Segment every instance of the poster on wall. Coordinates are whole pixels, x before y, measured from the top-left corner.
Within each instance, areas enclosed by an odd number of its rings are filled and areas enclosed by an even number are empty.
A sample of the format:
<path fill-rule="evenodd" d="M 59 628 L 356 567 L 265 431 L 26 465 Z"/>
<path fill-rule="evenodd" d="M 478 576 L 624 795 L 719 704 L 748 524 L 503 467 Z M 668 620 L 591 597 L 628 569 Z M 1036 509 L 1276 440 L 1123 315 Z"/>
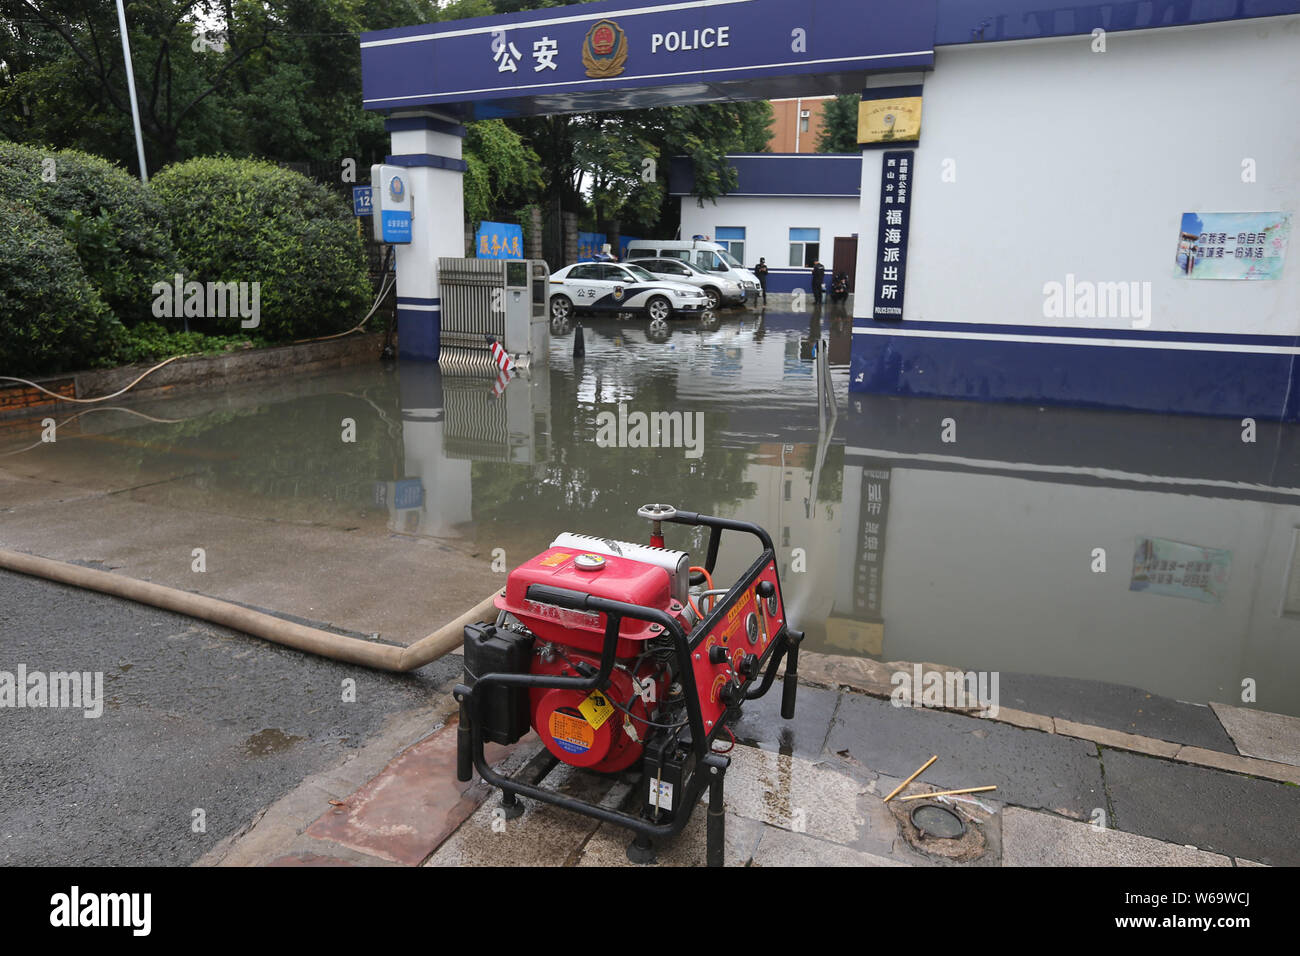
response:
<path fill-rule="evenodd" d="M 1186 213 L 1182 215 L 1175 264 L 1175 277 L 1199 279 L 1277 279 L 1281 276 L 1290 230 L 1290 214 L 1280 212 L 1210 213 Z"/>
<path fill-rule="evenodd" d="M 903 316 L 903 298 L 910 216 L 911 178 L 914 150 L 900 150 L 883 152 L 877 247 L 875 271 L 875 287 L 872 317 L 877 320 L 901 320 Z"/>
<path fill-rule="evenodd" d="M 1139 537 L 1136 543 L 1130 590 L 1198 600 L 1207 603 L 1220 603 L 1227 586 L 1231 562 L 1231 551 L 1203 547 L 1159 538 Z"/>

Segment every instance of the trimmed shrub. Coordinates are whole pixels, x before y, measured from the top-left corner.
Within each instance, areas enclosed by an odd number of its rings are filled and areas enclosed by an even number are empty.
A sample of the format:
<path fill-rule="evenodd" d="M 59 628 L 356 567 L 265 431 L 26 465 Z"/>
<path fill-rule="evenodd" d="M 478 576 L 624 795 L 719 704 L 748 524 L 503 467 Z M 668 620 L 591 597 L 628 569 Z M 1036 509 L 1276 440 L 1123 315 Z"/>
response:
<path fill-rule="evenodd" d="M 15 375 L 52 373 L 102 364 L 116 351 L 123 329 L 82 269 L 75 249 L 55 226 L 29 206 L 0 199 L 0 373 Z"/>
<path fill-rule="evenodd" d="M 299 174 L 263 161 L 203 156 L 164 168 L 151 181 L 151 186 L 164 205 L 172 227 L 173 242 L 188 279 L 200 282 L 260 282 L 260 326 L 253 330 L 241 329 L 239 316 L 190 318 L 190 327 L 216 333 L 253 333 L 274 340 L 300 338 L 346 330 L 361 318 L 372 297 L 361 240 L 349 206 L 326 189 Z"/>
<path fill-rule="evenodd" d="M 74 150 L 46 150 L 0 141 L 0 195 L 28 205 L 61 229 L 80 259 L 82 271 L 119 319 L 127 325 L 152 318 L 153 283 L 170 278 L 176 272 L 176 262 L 163 207 L 150 190 L 130 174 L 102 158 Z M 54 159 L 52 183 L 44 178 L 45 159 Z"/>

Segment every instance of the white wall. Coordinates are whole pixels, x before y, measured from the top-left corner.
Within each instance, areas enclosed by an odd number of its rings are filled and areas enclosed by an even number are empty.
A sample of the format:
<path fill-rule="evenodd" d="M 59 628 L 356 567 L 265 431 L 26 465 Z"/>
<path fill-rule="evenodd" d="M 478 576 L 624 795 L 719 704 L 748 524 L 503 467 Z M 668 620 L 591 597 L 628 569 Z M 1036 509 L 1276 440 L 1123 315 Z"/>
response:
<path fill-rule="evenodd" d="M 718 227 L 742 227 L 746 229 L 744 265 L 751 268 L 760 257 L 766 257 L 769 269 L 789 269 L 789 228 L 819 228 L 821 232 L 820 258 L 830 272 L 835 238 L 861 232 L 859 204 L 857 198 L 799 197 L 720 197 L 715 204 L 706 200 L 702 209 L 692 197 L 683 197 L 681 236 L 685 239 L 697 234 L 716 236 Z"/>
<path fill-rule="evenodd" d="M 1091 52 L 1091 37 L 942 48 L 924 85 L 921 145 L 917 151 L 904 318 L 930 321 L 1130 327 L 1123 319 L 1044 318 L 1042 285 L 1073 273 L 1079 280 L 1152 282 L 1152 330 L 1295 334 L 1300 327 L 1300 17 L 1279 17 L 1205 26 L 1108 34 L 1106 53 Z M 1173 263 L 1182 212 L 1291 211 L 1294 233 L 1282 279 L 1271 281 L 1177 280 Z M 865 286 L 873 273 L 881 153 L 864 153 L 858 276 Z M 1257 183 L 1241 182 L 1242 159 L 1256 160 Z M 872 298 L 860 294 L 854 314 L 869 316 Z M 956 182 L 940 179 L 945 159 L 955 162 Z"/>

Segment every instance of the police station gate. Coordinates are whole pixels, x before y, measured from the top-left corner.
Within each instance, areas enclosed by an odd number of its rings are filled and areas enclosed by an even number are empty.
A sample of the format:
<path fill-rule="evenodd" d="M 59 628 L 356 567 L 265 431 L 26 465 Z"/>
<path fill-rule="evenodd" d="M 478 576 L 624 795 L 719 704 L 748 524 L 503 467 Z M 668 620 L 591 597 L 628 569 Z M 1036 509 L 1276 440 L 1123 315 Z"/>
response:
<path fill-rule="evenodd" d="M 854 391 L 1295 419 L 1300 416 L 1300 281 L 1281 267 L 1292 214 L 1300 205 L 1300 161 L 1284 117 L 1300 111 L 1300 88 L 1289 65 L 1300 60 L 1300 0 L 1140 0 L 1089 5 L 1057 0 L 604 0 L 521 13 L 364 33 L 361 44 L 364 107 L 385 113 L 401 196 L 373 181 L 377 219 L 391 202 L 397 231 L 398 319 L 402 357 L 436 361 L 440 347 L 439 258 L 463 256 L 462 139 L 466 120 L 860 92 L 859 139 L 863 147 L 851 384 Z M 1200 243 L 1234 216 L 1235 256 L 1256 256 L 1203 282 L 1177 253 L 1198 243 L 1184 224 L 1203 225 Z M 1255 95 L 1242 96 L 1234 83 L 1205 83 L 1187 96 L 1187 63 L 1213 63 L 1220 76 L 1250 76 Z M 1233 144 L 1205 124 L 1213 116 L 1231 116 L 1244 141 Z M 924 150 L 920 149 L 922 88 L 927 116 Z"/>
<path fill-rule="evenodd" d="M 498 16 L 364 33 L 361 46 L 365 108 L 385 112 L 393 149 L 385 165 L 403 168 L 401 206 L 409 209 L 409 241 L 397 246 L 399 348 L 404 358 L 436 359 L 440 348 L 440 297 L 436 264 L 439 258 L 463 256 L 462 140 L 465 119 L 586 112 L 861 91 L 867 72 L 927 69 L 933 63 L 935 0 L 698 0 L 689 3 L 654 0 L 611 0 Z M 377 218 L 391 199 L 384 183 L 374 182 Z"/>

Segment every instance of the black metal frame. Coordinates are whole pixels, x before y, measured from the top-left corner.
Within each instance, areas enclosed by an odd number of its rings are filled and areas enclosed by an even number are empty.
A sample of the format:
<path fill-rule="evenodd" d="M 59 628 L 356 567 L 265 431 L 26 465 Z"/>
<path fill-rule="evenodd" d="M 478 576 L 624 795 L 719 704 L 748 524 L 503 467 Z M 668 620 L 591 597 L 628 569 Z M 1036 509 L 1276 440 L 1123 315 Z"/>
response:
<path fill-rule="evenodd" d="M 627 828 L 637 835 L 634 845 L 643 859 L 649 859 L 652 839 L 674 837 L 685 827 L 706 785 L 710 791 L 706 853 L 708 866 L 722 866 L 725 841 L 723 785 L 730 758 L 712 751 L 712 742 L 730 714 L 739 710 L 740 703 L 730 705 L 715 727 L 705 730 L 692 659 L 693 653 L 727 609 L 744 597 L 769 562 L 775 564 L 775 552 L 768 533 L 756 524 L 680 511 L 667 522 L 712 528 L 705 567 L 712 574 L 724 530 L 740 531 L 756 536 L 764 549 L 757 560 L 693 630 L 697 637 L 690 641 L 676 619 L 662 610 L 604 598 L 574 590 L 534 584 L 525 591 L 528 599 L 574 610 L 605 613 L 606 625 L 598 672 L 591 676 L 572 677 L 510 673 L 489 673 L 478 677 L 472 686 L 458 683 L 453 693 L 461 705 L 458 775 L 462 781 L 470 780 L 467 753 L 482 779 L 503 791 L 502 804 L 509 818 L 523 812 L 516 797 L 522 795 Z M 625 617 L 658 624 L 672 638 L 691 732 L 691 747 L 699 765 L 671 822 L 658 824 L 634 815 L 595 805 L 534 785 L 518 782 L 492 769 L 486 761 L 480 718 L 483 695 L 477 689 L 494 684 L 508 687 L 583 690 L 604 690 L 614 667 L 621 623 Z M 750 677 L 741 682 L 742 701 L 762 697 L 771 687 L 782 659 L 787 659 L 781 716 L 789 720 L 794 714 L 799 644 L 804 636 L 783 623 Z M 752 686 L 759 672 L 763 677 L 757 687 Z"/>

